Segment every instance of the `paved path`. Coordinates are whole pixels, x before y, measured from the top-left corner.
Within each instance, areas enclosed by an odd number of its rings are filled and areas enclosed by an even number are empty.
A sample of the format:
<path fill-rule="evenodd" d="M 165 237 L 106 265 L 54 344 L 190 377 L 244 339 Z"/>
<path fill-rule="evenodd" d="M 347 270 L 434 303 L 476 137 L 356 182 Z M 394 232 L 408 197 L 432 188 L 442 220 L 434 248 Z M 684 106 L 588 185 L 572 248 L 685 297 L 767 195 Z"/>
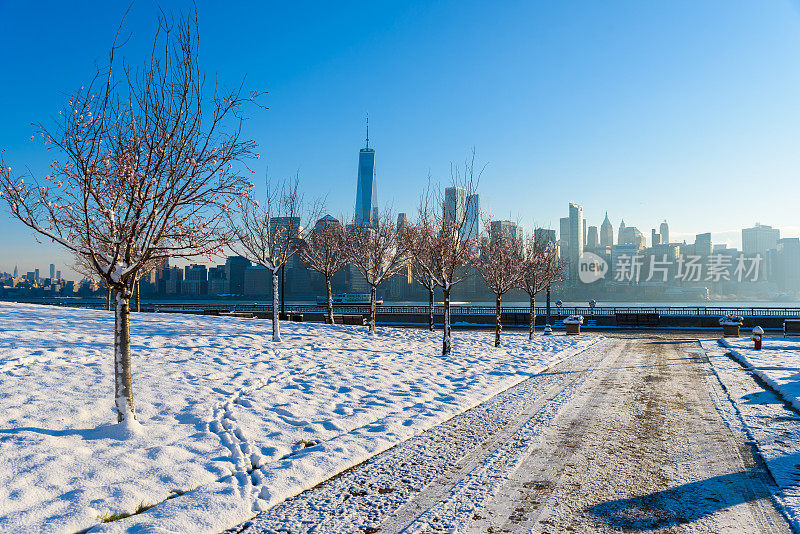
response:
<path fill-rule="evenodd" d="M 316 488 L 265 512 L 236 532 L 487 532 L 791 532 L 772 502 L 774 484 L 768 473 L 759 465 L 744 435 L 729 428 L 714 405 L 721 389 L 696 341 L 655 336 L 620 338 L 591 349 L 511 389 L 488 402 Z"/>

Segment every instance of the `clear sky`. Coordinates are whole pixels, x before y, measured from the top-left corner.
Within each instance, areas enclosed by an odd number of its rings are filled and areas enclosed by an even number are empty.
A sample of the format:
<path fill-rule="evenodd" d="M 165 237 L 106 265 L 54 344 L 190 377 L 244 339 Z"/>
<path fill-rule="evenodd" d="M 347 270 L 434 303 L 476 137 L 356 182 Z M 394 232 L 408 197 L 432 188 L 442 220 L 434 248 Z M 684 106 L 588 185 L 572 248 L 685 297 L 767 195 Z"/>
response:
<path fill-rule="evenodd" d="M 270 92 L 262 102 L 270 108 L 253 114 L 246 132 L 259 143 L 262 156 L 255 169 L 280 178 L 299 172 L 308 196 L 326 196 L 330 213 L 351 215 L 355 198 L 358 149 L 364 145 L 364 112 L 370 114 L 370 145 L 376 149 L 379 203 L 412 213 L 429 172 L 437 180 L 448 182 L 450 161 L 461 162 L 473 147 L 486 167 L 480 191 L 490 198 L 494 217 L 519 219 L 525 226 L 557 226 L 571 200 L 582 204 L 589 225 L 600 225 L 605 209 L 616 228 L 621 218 L 645 233 L 667 218 L 673 238 L 693 240 L 695 233 L 711 231 L 715 241 L 740 246 L 740 228 L 759 222 L 782 228 L 782 236 L 800 236 L 800 5 L 790 1 L 686 0 L 641 1 L 435 2 L 199 2 L 201 66 L 209 78 L 232 84 L 247 76 L 246 86 Z M 127 3 L 101 1 L 72 3 L 0 0 L 0 100 L 3 104 L 0 146 L 15 169 L 45 170 L 48 157 L 39 143 L 31 142 L 32 122 L 51 122 L 69 94 L 89 79 L 97 62 L 103 62 Z M 69 257 L 53 245 L 36 243 L 31 232 L 9 218 L 7 208 L 0 205 L 0 271 L 46 269 L 51 260 L 62 266 Z M 126 59 L 141 63 L 152 40 L 159 6 L 173 15 L 191 7 L 189 2 L 137 0 L 125 27 L 133 34 L 125 50 Z"/>

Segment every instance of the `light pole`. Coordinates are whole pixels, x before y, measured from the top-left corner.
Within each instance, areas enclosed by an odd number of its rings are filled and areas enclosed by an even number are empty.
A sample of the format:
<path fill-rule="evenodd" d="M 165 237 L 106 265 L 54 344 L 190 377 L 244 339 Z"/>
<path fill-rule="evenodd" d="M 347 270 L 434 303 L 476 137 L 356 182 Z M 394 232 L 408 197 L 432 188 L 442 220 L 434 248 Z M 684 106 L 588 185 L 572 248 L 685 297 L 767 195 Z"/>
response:
<path fill-rule="evenodd" d="M 551 289 L 549 283 L 546 289 L 546 322 L 544 330 L 544 335 L 551 335 L 552 331 L 550 324 L 550 311 L 551 293 Z"/>

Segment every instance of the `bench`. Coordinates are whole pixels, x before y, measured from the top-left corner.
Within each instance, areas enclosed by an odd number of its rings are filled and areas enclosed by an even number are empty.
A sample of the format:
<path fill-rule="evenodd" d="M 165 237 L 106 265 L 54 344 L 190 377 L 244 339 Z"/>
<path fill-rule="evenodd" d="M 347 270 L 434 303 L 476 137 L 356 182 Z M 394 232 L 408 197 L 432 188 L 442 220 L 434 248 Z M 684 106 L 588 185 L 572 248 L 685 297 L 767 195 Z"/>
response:
<path fill-rule="evenodd" d="M 642 327 L 655 327 L 659 325 L 660 318 L 659 314 L 649 313 L 616 313 L 616 325 L 619 326 Z"/>
<path fill-rule="evenodd" d="M 279 313 L 279 320 L 297 322 L 303 322 L 303 314 L 298 312 L 285 312 L 283 313 Z"/>
<path fill-rule="evenodd" d="M 784 332 L 784 337 L 791 336 L 800 335 L 800 319 L 785 319 L 783 324 Z"/>
<path fill-rule="evenodd" d="M 222 317 L 226 317 L 249 318 L 253 318 L 255 317 L 253 313 L 241 312 L 224 311 L 220 311 L 218 315 Z"/>
<path fill-rule="evenodd" d="M 348 315 L 336 314 L 333 316 L 334 324 L 365 326 L 367 324 L 367 320 L 364 316 L 360 315 Z M 326 314 L 325 319 L 325 323 L 330 325 L 330 319 Z"/>

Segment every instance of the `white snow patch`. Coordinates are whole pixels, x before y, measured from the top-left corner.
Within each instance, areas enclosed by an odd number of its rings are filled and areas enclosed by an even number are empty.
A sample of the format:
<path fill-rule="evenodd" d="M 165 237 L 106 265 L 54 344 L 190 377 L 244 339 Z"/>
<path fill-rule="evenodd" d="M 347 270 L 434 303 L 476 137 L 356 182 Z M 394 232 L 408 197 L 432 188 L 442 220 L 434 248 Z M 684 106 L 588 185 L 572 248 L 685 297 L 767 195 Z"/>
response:
<path fill-rule="evenodd" d="M 109 312 L 8 303 L 0 304 L 0 532 L 73 532 L 95 526 L 93 532 L 147 531 L 218 532 L 248 519 L 257 513 L 478 404 L 541 370 L 544 365 L 570 356 L 604 339 L 595 335 L 538 337 L 530 343 L 525 332 L 504 334 L 503 347 L 493 348 L 493 332 L 458 332 L 453 341 L 453 355 L 440 356 L 441 333 L 414 329 L 378 328 L 375 336 L 367 336 L 366 328 L 285 322 L 282 343 L 272 343 L 270 321 L 171 314 L 131 314 L 134 399 L 138 421 L 114 425 L 112 347 L 113 315 Z M 98 526 L 103 517 L 155 504 L 149 511 Z"/>

